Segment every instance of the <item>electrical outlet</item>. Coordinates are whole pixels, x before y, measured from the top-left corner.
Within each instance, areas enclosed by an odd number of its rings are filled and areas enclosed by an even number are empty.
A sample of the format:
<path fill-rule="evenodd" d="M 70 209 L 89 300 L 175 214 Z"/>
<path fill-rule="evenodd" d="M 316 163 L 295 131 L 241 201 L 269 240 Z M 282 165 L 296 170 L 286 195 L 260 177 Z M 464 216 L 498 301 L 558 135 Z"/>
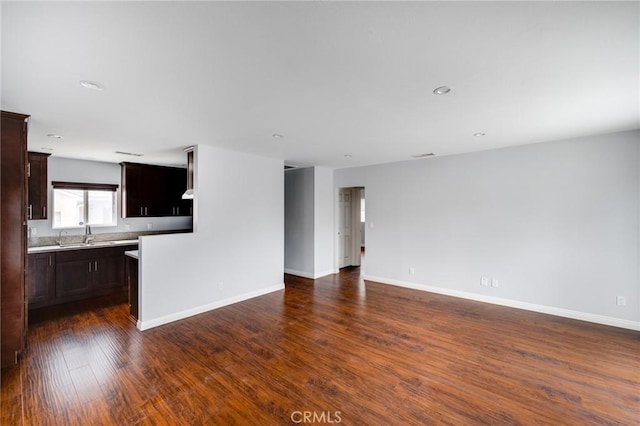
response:
<path fill-rule="evenodd" d="M 617 306 L 626 306 L 626 297 L 624 296 L 617 296 L 616 298 L 616 302 Z"/>
<path fill-rule="evenodd" d="M 33 236 L 37 235 L 37 228 L 32 227 L 30 228 L 31 232 L 31 236 Z"/>
<path fill-rule="evenodd" d="M 495 288 L 498 288 L 499 286 L 499 281 L 496 279 L 492 279 L 491 282 L 491 286 Z"/>
<path fill-rule="evenodd" d="M 153 225 L 150 223 L 147 224 L 147 229 L 150 230 L 154 229 L 153 228 Z"/>
<path fill-rule="evenodd" d="M 415 269 L 414 267 L 410 267 L 409 270 L 409 275 L 414 275 L 415 273 Z"/>
<path fill-rule="evenodd" d="M 489 285 L 489 278 L 485 277 L 481 277 L 480 285 L 483 286 L 488 287 Z"/>
<path fill-rule="evenodd" d="M 130 231 L 130 224 L 126 223 L 125 226 L 125 231 Z"/>

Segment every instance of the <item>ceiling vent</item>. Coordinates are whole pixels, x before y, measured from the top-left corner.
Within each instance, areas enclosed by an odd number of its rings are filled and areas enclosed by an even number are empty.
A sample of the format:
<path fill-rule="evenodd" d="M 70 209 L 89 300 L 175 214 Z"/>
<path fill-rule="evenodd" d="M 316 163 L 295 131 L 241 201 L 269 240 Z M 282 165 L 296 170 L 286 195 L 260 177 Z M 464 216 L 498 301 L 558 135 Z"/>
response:
<path fill-rule="evenodd" d="M 115 153 L 123 155 L 131 156 L 140 157 L 144 156 L 144 154 L 136 153 L 127 152 L 119 151 L 115 151 Z"/>
<path fill-rule="evenodd" d="M 422 153 L 424 154 L 420 154 L 412 155 L 411 157 L 416 159 L 430 157 L 435 156 L 435 154 L 433 153 Z"/>

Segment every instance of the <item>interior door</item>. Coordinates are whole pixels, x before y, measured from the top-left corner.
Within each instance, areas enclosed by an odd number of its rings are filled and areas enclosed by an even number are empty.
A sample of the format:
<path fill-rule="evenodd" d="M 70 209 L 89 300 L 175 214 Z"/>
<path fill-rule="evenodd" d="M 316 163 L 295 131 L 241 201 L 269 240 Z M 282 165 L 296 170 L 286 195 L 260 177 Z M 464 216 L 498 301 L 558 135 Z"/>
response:
<path fill-rule="evenodd" d="M 341 188 L 338 195 L 339 217 L 339 266 L 340 268 L 352 265 L 352 211 L 352 204 L 353 190 L 349 188 Z"/>

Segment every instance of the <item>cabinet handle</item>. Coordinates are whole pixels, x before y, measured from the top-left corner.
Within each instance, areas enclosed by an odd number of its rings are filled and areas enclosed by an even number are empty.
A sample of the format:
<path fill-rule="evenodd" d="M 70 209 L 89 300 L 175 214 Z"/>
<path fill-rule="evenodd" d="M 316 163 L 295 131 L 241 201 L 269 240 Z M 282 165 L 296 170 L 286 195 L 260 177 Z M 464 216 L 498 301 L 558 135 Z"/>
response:
<path fill-rule="evenodd" d="M 98 261 L 95 261 L 94 264 L 94 271 L 97 272 L 98 272 Z"/>
<path fill-rule="evenodd" d="M 148 215 L 148 209 L 149 208 L 145 207 L 145 215 Z"/>
<path fill-rule="evenodd" d="M 47 217 L 46 216 L 46 206 L 43 206 L 43 218 Z"/>
<path fill-rule="evenodd" d="M 27 165 L 27 176 L 30 177 L 31 173 L 31 169 L 30 164 L 29 162 Z"/>
<path fill-rule="evenodd" d="M 180 213 L 180 209 L 179 211 L 180 207 L 176 207 L 176 215 L 178 215 L 179 217 Z"/>
<path fill-rule="evenodd" d="M 52 266 L 52 258 L 51 254 L 48 258 L 48 262 L 49 266 Z"/>
<path fill-rule="evenodd" d="M 140 207 L 140 215 L 142 216 L 144 214 L 143 211 L 143 207 Z"/>
<path fill-rule="evenodd" d="M 28 209 L 28 219 L 32 220 L 32 206 L 33 205 L 29 204 Z"/>
<path fill-rule="evenodd" d="M 88 271 L 91 272 L 92 272 L 91 263 L 90 261 L 88 264 Z"/>

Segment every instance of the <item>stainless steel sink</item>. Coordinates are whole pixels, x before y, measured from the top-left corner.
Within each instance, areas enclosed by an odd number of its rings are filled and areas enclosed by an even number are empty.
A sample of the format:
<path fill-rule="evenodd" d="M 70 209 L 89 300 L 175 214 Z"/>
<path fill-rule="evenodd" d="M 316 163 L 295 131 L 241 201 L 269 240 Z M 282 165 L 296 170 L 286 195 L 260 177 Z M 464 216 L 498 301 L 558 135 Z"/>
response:
<path fill-rule="evenodd" d="M 94 242 L 84 243 L 85 245 L 90 246 L 100 246 L 109 245 L 113 245 L 116 243 L 113 241 L 105 241 L 101 242 Z"/>
<path fill-rule="evenodd" d="M 102 241 L 104 242 L 100 242 L 78 243 L 70 243 L 60 244 L 59 246 L 62 248 L 86 247 L 93 247 L 106 246 L 113 245 L 116 243 L 113 241 Z"/>

